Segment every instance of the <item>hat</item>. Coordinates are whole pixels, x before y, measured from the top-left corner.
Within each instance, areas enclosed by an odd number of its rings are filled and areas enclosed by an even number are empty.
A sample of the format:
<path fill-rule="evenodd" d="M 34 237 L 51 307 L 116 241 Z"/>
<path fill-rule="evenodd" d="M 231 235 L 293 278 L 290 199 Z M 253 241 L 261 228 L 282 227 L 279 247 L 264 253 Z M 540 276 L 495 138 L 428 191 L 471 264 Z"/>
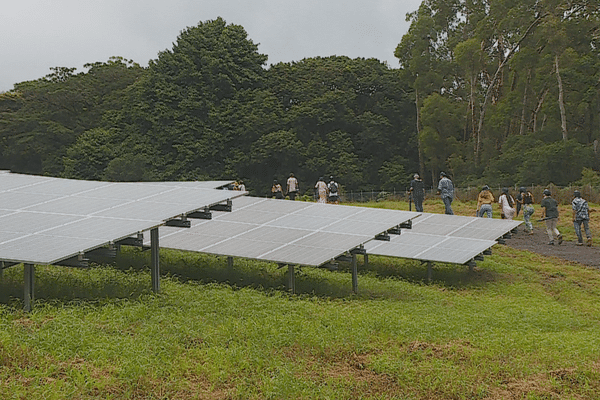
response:
<path fill-rule="evenodd" d="M 502 189 L 502 192 L 507 194 L 509 193 L 509 189 L 505 187 Z"/>
<path fill-rule="evenodd" d="M 440 171 L 440 176 L 445 177 L 447 177 L 447 174 L 446 173 L 442 171 L 441 173 Z"/>
<path fill-rule="evenodd" d="M 482 190 L 490 190 L 489 186 L 488 185 L 484 185 L 482 188 Z"/>
<path fill-rule="evenodd" d="M 526 192 L 526 188 L 524 187 L 520 187 L 519 190 L 520 193 L 524 193 Z"/>
<path fill-rule="evenodd" d="M 418 173 L 415 173 L 413 177 L 415 178 L 419 178 L 420 177 Z"/>
<path fill-rule="evenodd" d="M 546 196 L 551 196 L 551 194 L 550 190 L 546 189 L 544 189 L 543 194 Z"/>
<path fill-rule="evenodd" d="M 581 192 L 579 190 L 575 190 L 573 194 L 574 194 L 574 197 L 581 197 Z"/>

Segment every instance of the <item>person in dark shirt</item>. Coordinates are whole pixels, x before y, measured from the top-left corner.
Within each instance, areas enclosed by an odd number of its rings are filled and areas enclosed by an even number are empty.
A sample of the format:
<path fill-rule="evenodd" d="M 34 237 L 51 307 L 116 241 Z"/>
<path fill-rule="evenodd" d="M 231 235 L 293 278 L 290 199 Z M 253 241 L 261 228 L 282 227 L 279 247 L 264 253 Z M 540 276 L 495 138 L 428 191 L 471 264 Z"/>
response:
<path fill-rule="evenodd" d="M 557 228 L 557 223 L 559 215 L 558 204 L 556 200 L 551 197 L 551 193 L 547 188 L 543 192 L 544 197 L 541 202 L 542 212 L 542 219 L 545 220 L 547 233 L 550 240 L 548 244 L 550 245 L 554 245 L 555 237 L 559 245 L 562 243 L 562 236 Z"/>
<path fill-rule="evenodd" d="M 578 240 L 577 246 L 583 245 L 582 230 L 581 225 L 583 225 L 587 239 L 587 246 L 592 246 L 592 238 L 591 233 L 589 227 L 589 207 L 587 201 L 581 197 L 581 194 L 579 190 L 574 190 L 574 199 L 572 200 L 573 220 L 575 232 L 577 236 Z"/>
<path fill-rule="evenodd" d="M 425 191 L 424 190 L 424 183 L 420 177 L 416 172 L 414 175 L 414 179 L 411 181 L 409 190 L 413 198 L 414 205 L 417 212 L 423 212 L 423 203 Z"/>

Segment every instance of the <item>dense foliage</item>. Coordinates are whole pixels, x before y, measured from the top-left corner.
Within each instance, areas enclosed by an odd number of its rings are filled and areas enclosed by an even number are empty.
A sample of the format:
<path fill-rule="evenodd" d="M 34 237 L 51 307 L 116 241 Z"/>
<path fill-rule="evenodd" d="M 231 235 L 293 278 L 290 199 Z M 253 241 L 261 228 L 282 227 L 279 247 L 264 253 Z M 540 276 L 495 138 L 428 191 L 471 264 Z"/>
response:
<path fill-rule="evenodd" d="M 600 38 L 598 5 L 583 1 L 449 1 L 425 0 L 417 11 L 408 16 L 412 26 L 395 51 L 402 68 L 393 69 L 375 59 L 350 59 L 341 55 L 266 66 L 266 59 L 241 26 L 229 24 L 220 18 L 183 30 L 170 50 L 162 52 L 145 68 L 122 58 L 86 65 L 87 72 L 75 73 L 75 68 L 54 68 L 52 74 L 35 81 L 18 83 L 12 91 L 0 94 L 0 169 L 75 178 L 117 180 L 241 179 L 257 194 L 266 194 L 273 179 L 285 180 L 291 171 L 299 178 L 302 193 L 312 187 L 319 176 L 335 175 L 346 189 L 402 189 L 407 185 L 413 171 L 421 171 L 428 184 L 435 184 L 439 170 L 449 171 L 459 184 L 568 184 L 582 178 L 582 170 L 600 169 L 598 142 L 600 135 Z"/>

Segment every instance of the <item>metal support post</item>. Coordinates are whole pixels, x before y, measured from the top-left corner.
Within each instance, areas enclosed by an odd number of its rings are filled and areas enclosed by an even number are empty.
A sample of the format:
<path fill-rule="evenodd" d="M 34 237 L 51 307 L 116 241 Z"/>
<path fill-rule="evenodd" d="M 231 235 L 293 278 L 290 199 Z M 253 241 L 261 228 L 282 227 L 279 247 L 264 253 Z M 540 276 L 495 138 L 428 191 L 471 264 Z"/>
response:
<path fill-rule="evenodd" d="M 288 265 L 289 281 L 289 289 L 292 294 L 295 294 L 295 274 L 294 265 Z"/>
<path fill-rule="evenodd" d="M 367 269 L 368 267 L 369 261 L 368 257 L 368 253 L 365 252 L 363 260 L 364 268 Z"/>
<path fill-rule="evenodd" d="M 151 232 L 151 271 L 152 291 L 156 293 L 160 293 L 160 276 L 159 253 L 159 233 L 158 228 L 152 228 L 150 234 Z"/>
<path fill-rule="evenodd" d="M 24 309 L 26 312 L 30 312 L 33 306 L 34 300 L 34 293 L 35 269 L 33 264 L 24 264 Z"/>
<path fill-rule="evenodd" d="M 229 271 L 233 270 L 233 257 L 229 256 L 227 258 L 227 267 Z"/>
<path fill-rule="evenodd" d="M 433 264 L 430 260 L 428 263 L 427 261 L 427 281 L 430 282 L 432 281 L 432 270 Z"/>
<path fill-rule="evenodd" d="M 357 258 L 356 254 L 352 254 L 352 290 L 355 295 L 358 291 L 358 284 L 357 265 Z"/>

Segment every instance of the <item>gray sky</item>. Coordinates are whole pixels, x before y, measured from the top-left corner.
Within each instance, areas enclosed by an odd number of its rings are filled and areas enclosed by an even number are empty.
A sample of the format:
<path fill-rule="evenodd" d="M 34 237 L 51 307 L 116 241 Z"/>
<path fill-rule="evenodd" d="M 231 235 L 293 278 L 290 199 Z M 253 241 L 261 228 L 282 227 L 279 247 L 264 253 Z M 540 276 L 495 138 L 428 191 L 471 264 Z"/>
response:
<path fill-rule="evenodd" d="M 269 56 L 268 64 L 297 61 L 307 57 L 341 55 L 352 57 L 376 58 L 394 67 L 398 66 L 393 51 L 410 25 L 405 20 L 405 14 L 416 10 L 422 0 L 250 0 L 30 0 L 4 2 L 0 16 L 0 92 L 12 89 L 14 83 L 41 78 L 50 73 L 49 67 L 73 67 L 82 70 L 85 63 L 104 62 L 112 56 L 121 56 L 147 67 L 149 59 L 156 59 L 159 52 L 171 48 L 181 31 L 200 22 L 222 17 L 227 22 L 243 26 L 254 43 L 258 43 L 260 52 Z"/>

